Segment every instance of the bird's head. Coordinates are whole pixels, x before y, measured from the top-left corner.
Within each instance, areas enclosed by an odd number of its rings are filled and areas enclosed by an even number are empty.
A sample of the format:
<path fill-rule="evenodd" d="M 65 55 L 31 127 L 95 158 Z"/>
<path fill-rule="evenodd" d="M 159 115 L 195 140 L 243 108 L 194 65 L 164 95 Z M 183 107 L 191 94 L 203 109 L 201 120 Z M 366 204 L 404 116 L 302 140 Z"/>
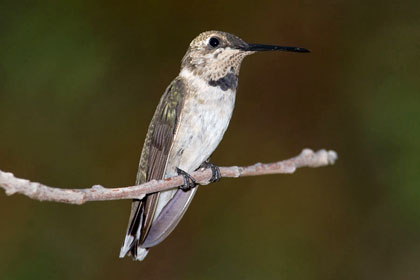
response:
<path fill-rule="evenodd" d="M 279 51 L 302 52 L 309 52 L 309 50 L 303 48 L 256 44 L 249 44 L 238 37 L 230 33 L 218 31 L 208 31 L 200 34 L 192 41 L 182 61 L 181 69 L 186 69 L 195 75 L 203 77 L 205 79 L 211 79 L 216 80 L 230 73 L 238 75 L 241 63 L 244 57 L 253 53 L 263 51 Z"/>

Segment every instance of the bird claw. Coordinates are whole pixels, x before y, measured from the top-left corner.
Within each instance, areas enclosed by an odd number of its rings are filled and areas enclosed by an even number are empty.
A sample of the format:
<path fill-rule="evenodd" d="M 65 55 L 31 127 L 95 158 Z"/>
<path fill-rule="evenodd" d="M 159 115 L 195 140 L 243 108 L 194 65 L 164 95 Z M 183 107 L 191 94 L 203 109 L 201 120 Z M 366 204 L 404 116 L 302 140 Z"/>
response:
<path fill-rule="evenodd" d="M 183 170 L 179 168 L 176 168 L 177 174 L 183 176 L 184 180 L 184 184 L 179 187 L 179 188 L 185 192 L 186 192 L 194 188 L 198 185 L 192 176 Z"/>
<path fill-rule="evenodd" d="M 212 163 L 208 160 L 204 162 L 203 163 L 201 166 L 201 168 L 210 168 L 212 171 L 212 176 L 209 181 L 211 183 L 213 183 L 218 181 L 222 178 L 220 170 L 218 166 Z"/>

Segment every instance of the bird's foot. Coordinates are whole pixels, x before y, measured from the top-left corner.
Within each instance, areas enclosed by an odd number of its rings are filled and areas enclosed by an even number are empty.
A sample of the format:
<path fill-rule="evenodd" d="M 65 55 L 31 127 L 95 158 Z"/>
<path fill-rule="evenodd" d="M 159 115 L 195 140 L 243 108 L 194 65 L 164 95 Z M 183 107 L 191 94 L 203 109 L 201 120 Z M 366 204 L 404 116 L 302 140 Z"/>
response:
<path fill-rule="evenodd" d="M 182 175 L 184 179 L 184 184 L 180 186 L 180 189 L 184 191 L 185 192 L 190 190 L 198 185 L 192 176 L 183 170 L 179 168 L 176 168 L 178 175 Z"/>
<path fill-rule="evenodd" d="M 220 170 L 218 166 L 212 163 L 208 160 L 204 161 L 200 167 L 201 168 L 210 168 L 212 171 L 212 176 L 209 181 L 211 183 L 219 181 L 221 178 L 222 177 L 221 174 Z"/>

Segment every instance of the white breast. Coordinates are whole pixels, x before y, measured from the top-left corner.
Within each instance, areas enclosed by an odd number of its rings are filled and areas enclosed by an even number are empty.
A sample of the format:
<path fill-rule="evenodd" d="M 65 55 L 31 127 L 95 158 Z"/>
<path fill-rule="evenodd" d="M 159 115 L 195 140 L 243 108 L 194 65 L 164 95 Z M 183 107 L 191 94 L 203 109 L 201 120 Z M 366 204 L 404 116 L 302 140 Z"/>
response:
<path fill-rule="evenodd" d="M 207 82 L 200 78 L 195 76 L 187 70 L 183 70 L 180 75 L 187 80 L 189 91 L 197 94 L 191 94 L 185 101 L 179 121 L 179 125 L 169 157 L 166 172 L 167 176 L 172 176 L 177 166 L 187 172 L 192 172 L 198 168 L 204 161 L 208 159 L 221 141 L 230 121 L 234 107 L 236 91 L 230 90 L 223 91 L 218 87 L 209 86 Z"/>

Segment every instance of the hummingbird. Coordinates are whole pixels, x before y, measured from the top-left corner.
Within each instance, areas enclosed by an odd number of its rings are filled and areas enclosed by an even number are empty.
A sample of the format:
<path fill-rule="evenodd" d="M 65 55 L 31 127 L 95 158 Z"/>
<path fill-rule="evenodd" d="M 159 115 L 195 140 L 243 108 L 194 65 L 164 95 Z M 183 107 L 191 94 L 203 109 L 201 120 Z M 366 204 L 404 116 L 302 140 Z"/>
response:
<path fill-rule="evenodd" d="M 169 85 L 162 96 L 149 126 L 141 154 L 136 181 L 136 186 L 154 179 L 158 180 L 180 175 L 184 176 L 184 184 L 177 189 L 168 190 L 149 194 L 141 199 L 133 199 L 127 232 L 119 254 L 121 259 L 129 253 L 134 260 L 144 260 L 150 248 L 159 244 L 172 232 L 183 216 L 191 202 L 198 188 L 194 180 L 189 174 L 200 168 L 211 168 L 213 174 L 210 183 L 219 180 L 221 176 L 218 167 L 210 162 L 209 158 L 221 141 L 230 121 L 235 104 L 236 91 L 238 86 L 238 77 L 241 63 L 246 56 L 259 52 L 268 51 L 309 52 L 306 48 L 256 44 L 249 44 L 233 34 L 219 31 L 208 31 L 200 34 L 191 42 L 187 51 L 182 60 L 180 73 Z"/>

